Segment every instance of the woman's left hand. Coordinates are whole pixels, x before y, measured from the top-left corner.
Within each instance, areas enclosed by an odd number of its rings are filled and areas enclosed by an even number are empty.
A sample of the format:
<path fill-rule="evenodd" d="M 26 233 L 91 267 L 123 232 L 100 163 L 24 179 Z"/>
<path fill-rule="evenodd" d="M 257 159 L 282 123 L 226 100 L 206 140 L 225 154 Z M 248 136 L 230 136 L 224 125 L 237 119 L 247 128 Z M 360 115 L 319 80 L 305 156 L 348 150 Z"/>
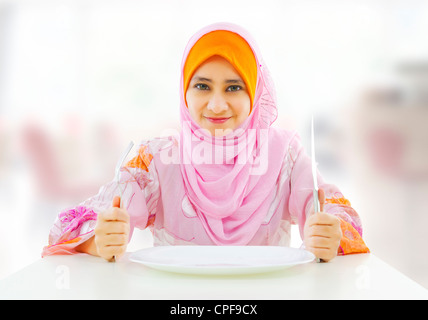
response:
<path fill-rule="evenodd" d="M 313 214 L 307 218 L 304 228 L 304 243 L 306 250 L 310 251 L 318 258 L 327 262 L 334 258 L 337 254 L 342 236 L 339 218 L 331 214 L 323 212 L 325 199 L 325 195 L 323 190 L 320 188 L 318 193 L 320 202 L 320 212 Z"/>

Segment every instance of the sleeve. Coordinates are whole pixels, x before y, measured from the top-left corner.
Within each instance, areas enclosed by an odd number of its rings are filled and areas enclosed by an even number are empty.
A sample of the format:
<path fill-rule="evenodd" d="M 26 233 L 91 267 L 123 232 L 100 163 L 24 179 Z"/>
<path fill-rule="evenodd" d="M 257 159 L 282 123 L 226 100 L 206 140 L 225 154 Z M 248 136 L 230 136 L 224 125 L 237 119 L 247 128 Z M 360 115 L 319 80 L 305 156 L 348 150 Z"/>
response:
<path fill-rule="evenodd" d="M 339 218 L 342 232 L 342 237 L 338 253 L 340 255 L 356 253 L 366 253 L 370 252 L 368 248 L 365 244 L 362 237 L 363 232 L 361 221 L 357 213 L 352 207 L 349 200 L 346 199 L 335 185 L 326 183 L 318 171 L 317 176 L 319 187 L 324 189 L 326 197 L 323 211 L 332 214 Z M 290 178 L 290 188 L 289 211 L 293 221 L 298 221 L 301 238 L 303 238 L 303 231 L 306 218 L 309 215 L 313 205 L 313 187 L 311 161 L 310 157 L 306 153 L 297 134 L 290 143 L 290 147 L 293 151 L 294 156 Z"/>
<path fill-rule="evenodd" d="M 76 207 L 61 212 L 57 217 L 49 233 L 49 244 L 42 249 L 42 257 L 57 254 L 72 254 L 77 253 L 75 249 L 78 245 L 84 242 L 93 236 L 97 218 L 97 214 L 106 210 L 111 206 L 113 198 L 122 191 L 122 206 L 127 209 L 130 216 L 130 240 L 135 227 L 143 229 L 152 224 L 154 220 L 155 215 L 160 192 L 158 179 L 152 155 L 148 151 L 147 145 L 143 144 L 139 147 L 138 154 L 121 168 L 119 183 L 112 181 L 101 187 L 98 194 L 88 199 Z"/>

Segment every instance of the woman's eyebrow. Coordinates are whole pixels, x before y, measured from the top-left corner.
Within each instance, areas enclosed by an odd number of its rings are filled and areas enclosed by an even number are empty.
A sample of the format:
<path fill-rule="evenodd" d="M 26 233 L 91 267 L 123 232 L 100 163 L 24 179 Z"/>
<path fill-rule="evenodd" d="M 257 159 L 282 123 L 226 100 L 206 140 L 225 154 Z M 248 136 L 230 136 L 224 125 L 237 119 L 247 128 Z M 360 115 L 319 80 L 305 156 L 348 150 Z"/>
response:
<path fill-rule="evenodd" d="M 224 81 L 226 82 L 224 83 L 235 83 L 244 84 L 244 82 L 242 80 L 238 79 L 229 79 Z"/>
<path fill-rule="evenodd" d="M 208 82 L 212 82 L 212 80 L 204 77 L 195 76 L 191 81 L 195 81 Z"/>
<path fill-rule="evenodd" d="M 193 77 L 191 81 L 211 82 L 213 82 L 213 80 L 205 77 L 196 76 L 194 77 Z M 228 83 L 235 83 L 244 84 L 244 82 L 240 79 L 228 79 L 223 82 L 230 84 Z"/>

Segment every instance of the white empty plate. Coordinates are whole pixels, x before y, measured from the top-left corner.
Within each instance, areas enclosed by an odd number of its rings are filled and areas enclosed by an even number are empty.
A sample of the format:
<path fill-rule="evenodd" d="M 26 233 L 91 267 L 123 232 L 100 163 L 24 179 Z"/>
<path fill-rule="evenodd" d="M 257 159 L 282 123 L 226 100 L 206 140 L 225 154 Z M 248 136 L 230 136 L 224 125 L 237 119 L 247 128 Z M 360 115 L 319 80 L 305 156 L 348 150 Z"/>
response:
<path fill-rule="evenodd" d="M 301 249 L 277 246 L 160 246 L 140 250 L 131 254 L 130 260 L 147 266 L 152 268 L 171 272 L 191 274 L 248 274 L 275 271 L 296 265 L 310 262 L 314 260 L 315 256 L 311 253 L 305 250 Z"/>

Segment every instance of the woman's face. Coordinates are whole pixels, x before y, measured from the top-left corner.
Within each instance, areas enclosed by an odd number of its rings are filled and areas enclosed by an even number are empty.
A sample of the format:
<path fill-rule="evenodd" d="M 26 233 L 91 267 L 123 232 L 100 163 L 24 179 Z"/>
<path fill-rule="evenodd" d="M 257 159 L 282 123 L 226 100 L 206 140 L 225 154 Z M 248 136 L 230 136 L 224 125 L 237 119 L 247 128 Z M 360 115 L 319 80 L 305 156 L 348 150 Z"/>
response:
<path fill-rule="evenodd" d="M 221 136 L 226 134 L 235 129 L 245 121 L 250 114 L 251 106 L 251 101 L 245 83 L 232 65 L 225 59 L 219 56 L 214 56 L 205 61 L 195 72 L 190 82 L 186 95 L 187 105 L 192 119 L 202 128 L 206 129 L 214 136 Z"/>

